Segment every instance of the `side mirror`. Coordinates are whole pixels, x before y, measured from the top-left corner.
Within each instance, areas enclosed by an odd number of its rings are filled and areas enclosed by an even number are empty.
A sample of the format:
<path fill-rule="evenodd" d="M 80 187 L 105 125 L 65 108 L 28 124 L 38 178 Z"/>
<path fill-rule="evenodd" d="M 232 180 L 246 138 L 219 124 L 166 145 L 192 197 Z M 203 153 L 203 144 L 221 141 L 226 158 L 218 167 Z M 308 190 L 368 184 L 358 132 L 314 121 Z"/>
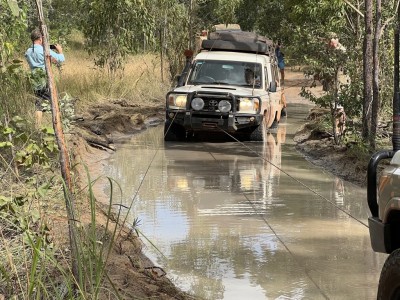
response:
<path fill-rule="evenodd" d="M 271 81 L 270 83 L 269 90 L 271 92 L 276 92 L 277 90 L 277 83 L 275 81 Z"/>

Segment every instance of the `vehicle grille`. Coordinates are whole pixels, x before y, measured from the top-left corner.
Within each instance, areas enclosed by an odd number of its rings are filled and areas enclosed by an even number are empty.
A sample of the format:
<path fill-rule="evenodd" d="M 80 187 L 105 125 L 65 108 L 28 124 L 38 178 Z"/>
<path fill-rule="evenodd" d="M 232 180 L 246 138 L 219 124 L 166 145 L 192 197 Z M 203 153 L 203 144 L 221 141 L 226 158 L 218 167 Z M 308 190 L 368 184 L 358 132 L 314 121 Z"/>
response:
<path fill-rule="evenodd" d="M 231 111 L 232 110 L 234 110 L 234 102 L 233 98 L 225 94 L 226 95 L 214 95 L 202 94 L 198 94 L 194 97 L 199 97 L 203 99 L 205 104 L 203 110 L 201 111 L 204 111 L 213 112 L 218 110 L 218 105 L 219 101 L 224 100 L 229 101 L 232 107 Z M 238 104 L 236 104 L 236 111 L 238 107 Z"/>

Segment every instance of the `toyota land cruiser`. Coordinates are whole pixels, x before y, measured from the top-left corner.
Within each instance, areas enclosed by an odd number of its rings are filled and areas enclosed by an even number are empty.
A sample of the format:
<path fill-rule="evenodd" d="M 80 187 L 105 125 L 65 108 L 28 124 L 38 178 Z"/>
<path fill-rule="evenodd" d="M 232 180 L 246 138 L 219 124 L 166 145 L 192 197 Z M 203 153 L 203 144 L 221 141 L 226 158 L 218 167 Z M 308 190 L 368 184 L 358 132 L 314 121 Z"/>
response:
<path fill-rule="evenodd" d="M 184 139 L 197 132 L 208 132 L 223 131 L 255 141 L 263 141 L 266 130 L 277 125 L 286 105 L 282 96 L 276 57 L 272 41 L 253 33 L 239 30 L 219 30 L 209 34 L 208 39 L 203 40 L 200 52 L 193 58 L 188 55 L 187 59 L 188 63 L 179 79 L 176 87 L 166 95 L 166 119 L 164 133 L 164 139 L 167 141 Z"/>

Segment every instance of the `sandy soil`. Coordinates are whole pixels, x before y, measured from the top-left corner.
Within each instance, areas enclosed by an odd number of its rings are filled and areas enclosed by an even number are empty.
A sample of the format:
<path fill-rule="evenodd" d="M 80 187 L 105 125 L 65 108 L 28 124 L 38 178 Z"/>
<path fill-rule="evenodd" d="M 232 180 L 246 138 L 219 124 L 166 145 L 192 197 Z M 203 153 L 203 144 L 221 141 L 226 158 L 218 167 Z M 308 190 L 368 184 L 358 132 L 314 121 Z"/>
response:
<path fill-rule="evenodd" d="M 83 112 L 77 119 L 75 129 L 71 139 L 71 146 L 73 150 L 75 162 L 82 162 L 88 166 L 92 178 L 96 178 L 102 175 L 102 171 L 107 159 L 115 150 L 114 142 L 121 137 L 145 130 L 148 126 L 163 122 L 164 114 L 163 110 L 164 104 L 162 98 L 159 103 L 146 106 L 130 106 L 122 101 L 97 105 Z M 164 271 L 151 263 L 141 252 L 141 241 L 129 228 L 121 227 L 123 229 L 115 244 L 114 249 L 107 266 L 108 273 L 125 299 L 141 298 L 166 299 L 191 299 L 192 297 L 176 288 L 165 276 Z M 304 127 L 300 129 L 295 138 L 298 150 L 311 162 L 347 180 L 360 185 L 365 184 L 366 166 L 365 162 L 361 162 L 348 155 L 348 148 L 344 146 L 335 146 L 331 137 L 325 133 L 316 132 L 311 125 L 321 112 L 317 110 L 312 112 Z M 302 86 L 311 83 L 298 71 L 288 70 L 286 76 L 285 93 L 288 106 L 295 102 L 311 104 L 298 96 Z M 101 192 L 103 184 L 108 184 L 105 178 L 97 181 L 96 195 L 100 209 L 97 217 L 104 223 L 106 217 L 104 213 L 108 200 Z M 85 181 L 83 168 L 80 173 L 83 187 Z M 321 93 L 321 89 L 316 88 L 315 93 Z"/>

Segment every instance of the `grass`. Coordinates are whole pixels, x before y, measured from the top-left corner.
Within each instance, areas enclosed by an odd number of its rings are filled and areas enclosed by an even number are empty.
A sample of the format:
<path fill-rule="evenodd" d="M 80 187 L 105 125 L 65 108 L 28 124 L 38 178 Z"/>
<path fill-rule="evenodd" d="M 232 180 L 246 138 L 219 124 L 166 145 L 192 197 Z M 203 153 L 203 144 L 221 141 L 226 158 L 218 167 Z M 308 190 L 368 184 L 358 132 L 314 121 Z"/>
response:
<path fill-rule="evenodd" d="M 100 214 L 93 190 L 94 181 L 87 172 L 87 186 L 83 189 L 77 188 L 79 241 L 78 246 L 80 279 L 72 276 L 65 204 L 62 189 L 63 184 L 59 177 L 57 154 L 49 155 L 49 164 L 45 166 L 34 162 L 28 166 L 18 166 L 19 175 L 15 174 L 11 166 L 16 158 L 8 149 L 0 148 L 2 163 L 0 167 L 1 180 L 0 205 L 0 298 L 13 299 L 93 299 L 108 298 L 121 299 L 120 294 L 105 270 L 113 248 L 113 243 L 116 237 L 119 215 L 112 214 L 110 205 L 102 212 L 108 217 L 98 219 Z M 157 56 L 149 54 L 129 57 L 124 70 L 112 76 L 105 71 L 93 66 L 92 60 L 86 53 L 79 50 L 65 50 L 66 62 L 61 70 L 55 69 L 58 91 L 60 96 L 66 93 L 77 99 L 77 110 L 85 110 L 96 104 L 115 100 L 124 101 L 129 105 L 144 103 L 148 106 L 158 106 L 164 102 L 165 93 L 170 88 L 170 81 L 161 79 L 160 62 Z M 0 114 L 19 115 L 23 116 L 31 126 L 26 134 L 35 140 L 39 135 L 32 126 L 34 122 L 34 101 L 26 80 L 26 75 L 20 74 L 20 79 L 13 82 L 8 89 L 0 90 Z M 15 140 L 15 146 L 20 149 L 27 145 Z M 6 198 L 13 199 L 13 205 L 4 202 Z M 112 190 L 115 184 L 109 180 Z M 114 200 L 112 195 L 109 200 L 111 204 Z"/>
<path fill-rule="evenodd" d="M 50 238 L 48 226 L 54 221 L 53 225 L 67 227 L 65 215 L 61 213 L 59 217 L 52 215 L 59 211 L 64 211 L 62 197 L 55 191 L 43 198 L 28 200 L 18 213 L 15 209 L 6 210 L 3 206 L 0 215 L 0 294 L 9 299 L 13 297 L 19 299 L 99 299 L 103 282 L 105 278 L 105 267 L 111 251 L 117 228 L 116 223 L 107 218 L 101 223 L 103 230 L 99 230 L 97 206 L 93 191 L 93 183 L 88 175 L 87 199 L 89 203 L 82 201 L 78 210 L 88 213 L 80 214 L 78 247 L 79 259 L 79 270 L 80 278 L 74 278 L 70 266 L 71 259 L 67 240 L 58 240 L 54 244 Z M 30 212 L 40 210 L 41 217 L 34 220 L 28 215 L 24 213 L 28 208 Z M 118 300 L 118 290 L 113 290 L 114 294 Z M 108 207 L 111 208 L 112 196 Z M 44 206 L 45 202 L 52 202 Z M 90 216 L 85 219 L 84 214 Z M 52 218 L 52 222 L 47 221 Z"/>
<path fill-rule="evenodd" d="M 160 62 L 159 57 L 149 54 L 128 57 L 127 63 L 123 71 L 113 75 L 108 74 L 107 71 L 95 67 L 89 57 L 82 51 L 77 51 L 66 52 L 66 62 L 58 76 L 59 88 L 60 93 L 66 92 L 79 99 L 78 103 L 78 108 L 84 109 L 96 103 L 118 100 L 124 100 L 128 104 L 137 104 L 144 103 L 149 104 L 164 101 L 164 97 L 170 86 L 170 82 L 167 80 L 161 81 Z M 166 74 L 166 69 L 163 73 Z"/>

